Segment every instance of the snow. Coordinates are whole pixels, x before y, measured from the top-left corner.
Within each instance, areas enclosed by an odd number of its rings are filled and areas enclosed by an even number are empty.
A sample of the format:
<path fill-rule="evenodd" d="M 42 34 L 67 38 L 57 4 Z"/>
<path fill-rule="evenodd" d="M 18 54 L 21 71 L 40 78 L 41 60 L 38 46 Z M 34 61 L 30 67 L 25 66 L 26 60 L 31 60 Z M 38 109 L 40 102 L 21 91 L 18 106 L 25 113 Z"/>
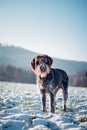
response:
<path fill-rule="evenodd" d="M 45 113 L 41 111 L 41 102 L 40 97 L 38 93 L 37 86 L 32 84 L 11 83 L 5 82 L 0 82 L 0 130 L 87 130 L 87 88 L 73 87 L 69 87 L 69 95 L 67 103 L 67 111 L 65 112 L 62 111 L 63 98 L 62 96 L 61 89 L 58 93 L 56 99 L 56 113 L 54 114 L 49 112 L 49 100 L 47 96 L 47 112 Z"/>

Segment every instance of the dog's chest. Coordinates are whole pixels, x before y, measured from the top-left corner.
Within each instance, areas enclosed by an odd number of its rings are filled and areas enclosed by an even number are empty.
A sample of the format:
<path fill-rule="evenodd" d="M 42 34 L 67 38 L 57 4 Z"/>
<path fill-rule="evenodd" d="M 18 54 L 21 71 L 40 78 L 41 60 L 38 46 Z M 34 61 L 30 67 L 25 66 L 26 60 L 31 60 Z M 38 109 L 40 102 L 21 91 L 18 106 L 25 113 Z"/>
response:
<path fill-rule="evenodd" d="M 39 88 L 39 89 L 43 90 L 48 93 L 54 90 L 54 84 L 53 80 L 43 79 L 44 80 L 40 79 L 38 80 L 37 81 Z"/>
<path fill-rule="evenodd" d="M 54 91 L 57 86 L 59 86 L 60 82 L 59 78 L 57 81 L 57 77 L 56 79 L 55 74 L 53 70 L 51 70 L 49 74 L 48 73 L 47 77 L 42 78 L 40 77 L 41 76 L 37 77 L 37 82 L 39 89 L 42 89 L 46 91 L 47 92 L 49 92 L 52 91 L 50 92 Z"/>

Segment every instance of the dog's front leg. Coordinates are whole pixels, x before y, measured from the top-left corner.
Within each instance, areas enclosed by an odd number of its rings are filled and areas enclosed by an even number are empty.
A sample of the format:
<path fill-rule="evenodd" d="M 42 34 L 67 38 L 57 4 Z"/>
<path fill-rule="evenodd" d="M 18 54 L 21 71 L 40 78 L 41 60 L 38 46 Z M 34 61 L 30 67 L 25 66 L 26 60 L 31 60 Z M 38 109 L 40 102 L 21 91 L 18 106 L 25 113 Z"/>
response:
<path fill-rule="evenodd" d="M 45 112 L 46 112 L 46 95 L 43 90 L 42 92 L 41 90 L 41 97 L 42 107 L 42 111 Z"/>
<path fill-rule="evenodd" d="M 50 112 L 55 113 L 55 97 L 54 93 L 50 93 Z"/>

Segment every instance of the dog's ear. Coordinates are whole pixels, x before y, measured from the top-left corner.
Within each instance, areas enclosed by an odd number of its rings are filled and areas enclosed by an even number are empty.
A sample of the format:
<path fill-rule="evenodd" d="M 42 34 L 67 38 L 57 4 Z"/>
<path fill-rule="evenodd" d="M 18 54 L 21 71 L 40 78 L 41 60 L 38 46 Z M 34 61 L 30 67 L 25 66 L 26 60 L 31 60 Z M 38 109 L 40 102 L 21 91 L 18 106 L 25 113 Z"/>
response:
<path fill-rule="evenodd" d="M 34 72 L 35 70 L 35 58 L 33 58 L 33 60 L 31 62 L 31 67 Z"/>
<path fill-rule="evenodd" d="M 50 65 L 50 68 L 53 62 L 53 59 L 52 58 L 48 56 L 49 67 Z"/>

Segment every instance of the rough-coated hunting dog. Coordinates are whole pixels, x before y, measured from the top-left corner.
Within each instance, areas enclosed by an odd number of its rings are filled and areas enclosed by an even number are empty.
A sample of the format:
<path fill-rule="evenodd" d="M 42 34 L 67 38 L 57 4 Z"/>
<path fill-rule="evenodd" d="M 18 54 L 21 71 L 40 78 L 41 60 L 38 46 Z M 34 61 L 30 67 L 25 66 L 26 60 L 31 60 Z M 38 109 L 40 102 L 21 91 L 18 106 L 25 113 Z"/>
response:
<path fill-rule="evenodd" d="M 56 105 L 55 100 L 56 94 L 61 87 L 63 91 L 64 102 L 63 109 L 65 112 L 66 110 L 66 103 L 68 96 L 68 82 L 69 80 L 67 75 L 66 72 L 60 69 L 57 69 L 51 68 L 52 62 L 53 64 L 53 59 L 47 55 L 39 55 L 35 57 L 34 57 L 31 63 L 31 65 L 32 69 L 35 74 L 37 79 L 37 83 L 41 94 L 42 105 L 42 109 L 45 113 L 46 109 L 46 93 L 48 93 L 50 97 L 50 111 L 53 113 L 55 113 L 55 103 Z"/>

